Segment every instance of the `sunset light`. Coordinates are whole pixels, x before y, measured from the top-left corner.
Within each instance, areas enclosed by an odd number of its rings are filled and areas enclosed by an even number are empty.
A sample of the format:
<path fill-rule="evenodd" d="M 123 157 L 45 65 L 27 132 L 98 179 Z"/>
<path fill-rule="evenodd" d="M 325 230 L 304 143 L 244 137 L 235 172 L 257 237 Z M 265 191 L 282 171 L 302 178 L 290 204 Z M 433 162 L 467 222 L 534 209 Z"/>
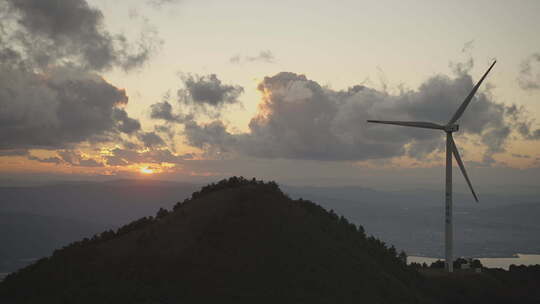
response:
<path fill-rule="evenodd" d="M 279 303 L 456 303 L 540 303 L 540 255 L 540 38 L 540 0 L 430 1 L 272 1 L 100 0 L 0 0 L 0 271 L 0 303 L 175 303 L 192 302 Z"/>
<path fill-rule="evenodd" d="M 153 174 L 155 172 L 154 169 L 147 167 L 142 167 L 141 169 L 140 167 L 140 172 L 143 174 Z"/>

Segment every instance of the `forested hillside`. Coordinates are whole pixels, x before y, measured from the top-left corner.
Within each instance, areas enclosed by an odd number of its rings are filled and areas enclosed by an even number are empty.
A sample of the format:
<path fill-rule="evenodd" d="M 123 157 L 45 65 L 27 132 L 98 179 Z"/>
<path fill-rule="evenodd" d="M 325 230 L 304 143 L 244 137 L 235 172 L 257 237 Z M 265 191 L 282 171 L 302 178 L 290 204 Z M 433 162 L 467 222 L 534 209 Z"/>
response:
<path fill-rule="evenodd" d="M 171 210 L 160 208 L 155 216 L 144 217 L 114 230 L 105 231 L 91 238 L 86 238 L 55 251 L 51 257 L 45 258 L 9 276 L 0 285 L 0 299 L 2 303 L 205 303 L 213 302 L 242 303 L 515 303 L 538 303 L 540 276 L 539 267 L 514 267 L 509 271 L 483 269 L 483 273 L 426 276 L 415 267 L 405 265 L 405 253 L 398 253 L 393 246 L 366 234 L 362 226 L 358 226 L 310 201 L 301 199 L 293 200 L 283 193 L 275 182 L 267 182 L 234 177 L 204 187 L 189 198 L 175 204 Z"/>

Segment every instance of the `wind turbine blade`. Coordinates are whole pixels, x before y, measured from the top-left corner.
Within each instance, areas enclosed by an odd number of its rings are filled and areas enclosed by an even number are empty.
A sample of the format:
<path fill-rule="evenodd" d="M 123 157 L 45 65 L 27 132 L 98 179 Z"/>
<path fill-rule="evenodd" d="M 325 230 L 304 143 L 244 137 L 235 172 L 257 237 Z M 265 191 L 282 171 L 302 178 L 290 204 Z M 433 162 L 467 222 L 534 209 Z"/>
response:
<path fill-rule="evenodd" d="M 436 129 L 444 130 L 444 126 L 433 123 L 427 122 L 415 122 L 395 121 L 387 121 L 371 120 L 367 120 L 367 122 L 374 123 L 387 124 L 403 126 L 423 128 Z"/>
<path fill-rule="evenodd" d="M 495 65 L 496 61 L 495 60 L 492 64 L 482 77 L 478 82 L 473 88 L 469 94 L 465 99 L 456 112 L 449 122 L 449 125 L 454 123 L 460 118 L 481 84 L 483 82 L 487 75 L 493 67 Z"/>
<path fill-rule="evenodd" d="M 452 147 L 452 151 L 457 162 L 466 181 L 477 203 L 479 201 L 477 196 L 474 190 L 470 180 L 468 176 L 463 163 L 460 156 L 456 145 L 454 141 L 451 132 L 449 139 L 450 137 Z"/>

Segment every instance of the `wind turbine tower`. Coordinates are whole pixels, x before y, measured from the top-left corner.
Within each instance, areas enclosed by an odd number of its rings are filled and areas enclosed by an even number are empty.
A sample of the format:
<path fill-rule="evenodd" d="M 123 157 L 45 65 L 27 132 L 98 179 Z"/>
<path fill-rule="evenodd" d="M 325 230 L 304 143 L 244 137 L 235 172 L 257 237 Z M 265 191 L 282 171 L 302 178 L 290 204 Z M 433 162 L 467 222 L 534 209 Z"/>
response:
<path fill-rule="evenodd" d="M 478 202 L 478 198 L 473 188 L 464 166 L 453 138 L 452 133 L 459 130 L 458 120 L 462 115 L 471 101 L 479 87 L 493 67 L 497 61 L 494 61 L 471 91 L 446 125 L 442 125 L 429 122 L 382 121 L 376 120 L 367 120 L 367 122 L 374 123 L 389 124 L 401 126 L 424 128 L 441 130 L 446 133 L 446 170 L 445 193 L 445 265 L 448 272 L 453 272 L 453 224 L 452 201 L 452 154 L 453 154 L 476 202 Z"/>

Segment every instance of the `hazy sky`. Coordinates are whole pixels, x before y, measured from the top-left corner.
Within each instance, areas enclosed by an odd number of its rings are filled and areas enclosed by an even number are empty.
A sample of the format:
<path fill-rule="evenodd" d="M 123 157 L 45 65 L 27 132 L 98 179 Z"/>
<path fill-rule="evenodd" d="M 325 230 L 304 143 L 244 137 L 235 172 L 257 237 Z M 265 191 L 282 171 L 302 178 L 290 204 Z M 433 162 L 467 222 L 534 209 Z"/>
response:
<path fill-rule="evenodd" d="M 461 132 L 454 134 L 474 184 L 486 191 L 495 184 L 537 187 L 540 174 L 540 41 L 538 37 L 540 2 L 536 1 L 293 1 L 231 1 L 147 0 L 133 1 L 79 0 L 0 0 L 1 19 L 0 28 L 0 173 L 3 180 L 36 176 L 69 179 L 112 177 L 156 178 L 198 181 L 232 175 L 245 175 L 297 184 L 357 184 L 380 187 L 386 182 L 396 186 L 442 185 L 443 132 L 367 125 L 365 119 L 418 120 L 446 123 L 473 86 L 495 58 L 498 62 L 461 120 Z M 455 178 L 460 191 L 462 178 Z"/>

